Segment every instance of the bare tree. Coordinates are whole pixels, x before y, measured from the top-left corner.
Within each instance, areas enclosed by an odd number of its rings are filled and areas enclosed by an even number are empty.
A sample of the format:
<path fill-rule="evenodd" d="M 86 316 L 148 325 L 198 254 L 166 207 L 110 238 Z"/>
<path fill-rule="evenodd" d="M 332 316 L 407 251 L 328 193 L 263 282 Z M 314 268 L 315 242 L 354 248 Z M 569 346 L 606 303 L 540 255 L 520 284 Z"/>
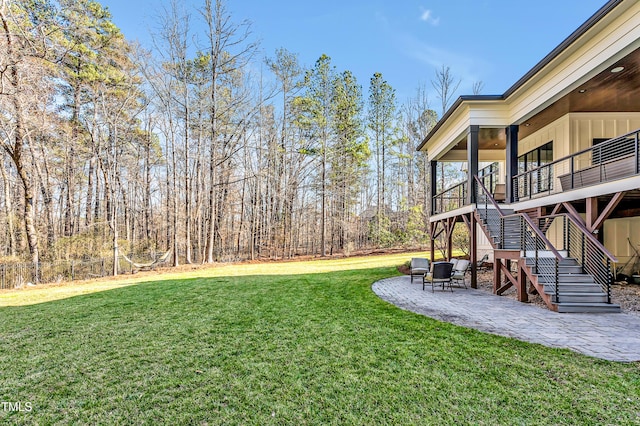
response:
<path fill-rule="evenodd" d="M 484 88 L 484 82 L 480 80 L 473 83 L 472 90 L 473 95 L 480 95 Z"/>
<path fill-rule="evenodd" d="M 256 52 L 257 43 L 250 41 L 250 25 L 247 21 L 237 24 L 232 22 L 223 0 L 206 0 L 200 12 L 206 26 L 206 41 L 208 45 L 203 50 L 207 55 L 208 80 L 210 85 L 209 124 L 210 149 L 209 170 L 209 199 L 207 241 L 205 261 L 209 263 L 215 262 L 215 249 L 221 242 L 220 227 L 229 189 L 227 185 L 230 179 L 230 158 L 238 152 L 233 144 L 242 132 L 235 131 L 247 127 L 247 117 L 241 115 L 242 109 L 249 100 L 249 95 L 245 92 L 234 90 L 232 86 L 238 82 L 237 78 L 242 78 L 242 72 Z"/>
<path fill-rule="evenodd" d="M 432 80 L 431 83 L 436 92 L 438 98 L 441 102 L 441 116 L 445 114 L 451 103 L 461 83 L 461 79 L 456 79 L 451 72 L 450 67 L 443 64 L 442 67 L 435 72 L 435 80 Z"/>
<path fill-rule="evenodd" d="M 429 183 L 430 175 L 428 158 L 424 152 L 415 152 L 415 149 L 438 121 L 438 115 L 431 107 L 426 87 L 421 86 L 416 89 L 415 95 L 404 104 L 402 109 L 403 131 L 406 139 L 414 149 L 413 155 L 410 159 L 408 166 L 410 170 L 408 174 L 409 190 L 408 197 L 410 206 L 414 208 L 419 207 L 416 214 L 422 222 L 422 227 L 415 226 L 415 228 L 424 230 L 428 222 L 429 209 L 431 196 Z"/>
<path fill-rule="evenodd" d="M 40 254 L 36 221 L 36 187 L 35 174 L 28 144 L 30 134 L 34 129 L 28 124 L 29 108 L 35 104 L 38 91 L 42 86 L 48 70 L 43 63 L 48 52 L 37 48 L 46 44 L 38 40 L 45 31 L 41 31 L 40 25 L 47 25 L 43 22 L 38 22 L 36 16 L 32 16 L 36 20 L 31 20 L 27 10 L 20 5 L 6 0 L 0 0 L 0 25 L 2 33 L 0 37 L 0 93 L 3 102 L 2 109 L 7 112 L 2 115 L 3 136 L 0 140 L 3 149 L 11 159 L 22 184 L 24 208 L 24 220 L 27 240 L 32 262 L 37 266 L 40 259 Z"/>

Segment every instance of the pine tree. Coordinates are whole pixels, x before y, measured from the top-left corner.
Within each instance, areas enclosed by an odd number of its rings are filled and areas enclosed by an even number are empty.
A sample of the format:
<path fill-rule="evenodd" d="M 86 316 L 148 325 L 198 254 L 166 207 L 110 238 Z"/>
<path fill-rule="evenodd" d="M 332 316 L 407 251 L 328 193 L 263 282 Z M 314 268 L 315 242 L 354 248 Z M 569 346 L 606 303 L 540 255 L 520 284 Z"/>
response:
<path fill-rule="evenodd" d="M 383 225 L 388 222 L 381 219 L 386 215 L 387 204 L 386 183 L 387 176 L 386 171 L 388 153 L 392 145 L 396 142 L 394 137 L 397 114 L 395 91 L 383 78 L 382 73 L 375 73 L 370 82 L 369 94 L 368 127 L 372 134 L 372 142 L 374 146 L 376 172 L 377 216 L 376 240 L 381 234 Z"/>

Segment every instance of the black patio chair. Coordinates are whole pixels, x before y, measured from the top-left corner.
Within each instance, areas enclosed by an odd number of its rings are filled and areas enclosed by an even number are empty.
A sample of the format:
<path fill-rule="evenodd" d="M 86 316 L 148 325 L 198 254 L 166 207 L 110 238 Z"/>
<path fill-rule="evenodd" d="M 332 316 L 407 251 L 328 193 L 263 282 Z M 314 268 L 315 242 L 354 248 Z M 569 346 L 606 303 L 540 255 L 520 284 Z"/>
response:
<path fill-rule="evenodd" d="M 431 269 L 430 273 L 425 275 L 423 279 L 423 291 L 427 283 L 430 283 L 432 288 L 432 293 L 434 290 L 434 284 L 441 284 L 443 291 L 446 283 L 452 292 L 451 280 L 453 264 L 449 262 L 435 262 L 431 265 Z"/>

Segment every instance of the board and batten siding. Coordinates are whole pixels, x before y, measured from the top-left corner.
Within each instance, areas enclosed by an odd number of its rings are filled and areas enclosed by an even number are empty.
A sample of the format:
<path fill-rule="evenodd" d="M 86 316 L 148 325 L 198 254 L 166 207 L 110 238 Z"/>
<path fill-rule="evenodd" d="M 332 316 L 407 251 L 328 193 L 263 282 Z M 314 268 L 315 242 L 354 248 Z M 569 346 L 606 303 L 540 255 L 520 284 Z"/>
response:
<path fill-rule="evenodd" d="M 602 138 L 608 139 L 623 135 L 631 132 L 640 129 L 640 113 L 630 112 L 625 113 L 575 113 L 569 114 L 571 123 L 571 152 L 577 152 L 591 147 L 593 139 Z"/>
<path fill-rule="evenodd" d="M 576 152 L 591 147 L 593 139 L 597 138 L 606 139 L 614 138 L 631 132 L 640 129 L 640 113 L 575 113 L 571 114 L 571 144 Z M 609 219 L 604 222 L 603 229 L 605 246 L 616 256 L 619 262 L 618 266 L 624 265 L 634 253 L 627 239 L 640 251 L 640 216 L 631 218 Z M 629 268 L 634 267 L 630 264 Z"/>
<path fill-rule="evenodd" d="M 522 155 L 548 143 L 553 140 L 553 150 L 554 160 L 560 158 L 569 154 L 569 150 L 566 143 L 569 139 L 569 116 L 565 115 L 523 139 L 518 142 L 518 156 Z"/>
<path fill-rule="evenodd" d="M 640 113 L 629 112 L 625 113 L 570 113 L 558 119 L 518 142 L 518 155 L 524 154 L 553 140 L 554 160 L 558 159 L 591 147 L 594 138 L 613 138 L 640 129 Z"/>
<path fill-rule="evenodd" d="M 640 252 L 640 217 L 634 217 L 630 218 L 610 219 L 604 222 L 604 245 L 615 255 L 618 260 L 617 266 L 623 266 L 635 253 L 633 247 Z M 629 274 L 633 272 L 635 261 L 630 263 L 624 273 Z M 638 259 L 637 267 L 640 267 L 640 259 Z"/>
<path fill-rule="evenodd" d="M 553 140 L 554 161 L 569 155 L 591 147 L 594 139 L 611 139 L 640 129 L 640 113 L 627 112 L 625 113 L 571 113 L 564 116 L 546 126 L 519 142 L 519 156 Z M 609 219 L 604 222 L 604 244 L 618 258 L 619 266 L 624 265 L 634 253 L 633 249 L 628 242 L 627 237 L 638 251 L 640 251 L 640 216 L 631 218 Z M 559 241 L 558 230 L 550 229 L 550 238 L 552 242 Z M 554 171 L 556 176 L 569 171 L 559 169 L 563 168 L 560 164 Z M 556 188 L 560 187 L 556 181 Z"/>

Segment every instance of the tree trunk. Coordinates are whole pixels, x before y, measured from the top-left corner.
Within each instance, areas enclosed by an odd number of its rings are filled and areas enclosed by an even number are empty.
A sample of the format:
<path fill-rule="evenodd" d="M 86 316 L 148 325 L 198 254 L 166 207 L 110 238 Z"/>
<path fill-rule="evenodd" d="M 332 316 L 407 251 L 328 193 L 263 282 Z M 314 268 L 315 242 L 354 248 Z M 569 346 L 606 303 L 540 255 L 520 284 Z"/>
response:
<path fill-rule="evenodd" d="M 87 177 L 87 189 L 86 193 L 85 216 L 85 227 L 89 227 L 92 223 L 92 208 L 93 202 L 94 180 L 95 168 L 96 162 L 95 155 L 92 155 L 89 161 L 89 165 Z"/>
<path fill-rule="evenodd" d="M 5 203 L 5 208 L 8 231 L 9 245 L 9 254 L 11 257 L 15 257 L 17 253 L 14 219 L 14 214 L 12 204 L 12 197 L 9 180 L 5 168 L 3 159 L 0 163 L 0 174 L 2 175 Z"/>

